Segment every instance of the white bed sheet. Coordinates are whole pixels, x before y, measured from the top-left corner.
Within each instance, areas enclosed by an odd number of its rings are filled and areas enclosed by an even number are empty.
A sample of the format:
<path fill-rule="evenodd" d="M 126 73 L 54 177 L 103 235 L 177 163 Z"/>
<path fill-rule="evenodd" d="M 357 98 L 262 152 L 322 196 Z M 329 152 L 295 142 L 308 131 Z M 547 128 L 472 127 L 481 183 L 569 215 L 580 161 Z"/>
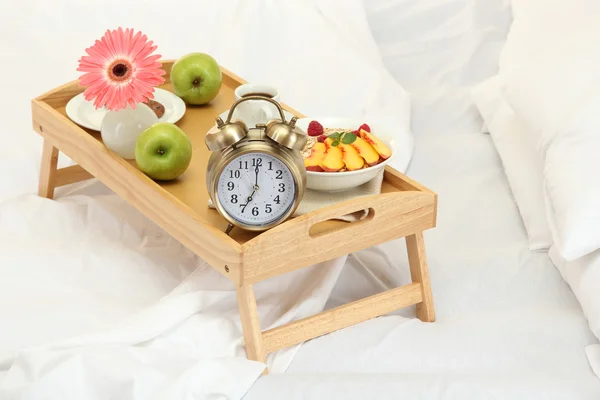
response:
<path fill-rule="evenodd" d="M 383 317 L 310 341 L 302 346 L 285 374 L 260 377 L 245 399 L 431 399 L 600 399 L 600 382 L 591 369 L 585 353 L 586 346 L 597 343 L 576 299 L 546 254 L 529 252 L 526 236 L 490 136 L 477 133 L 448 132 L 442 135 L 417 138 L 415 154 L 408 173 L 439 193 L 438 226 L 425 234 L 437 319 L 432 325 L 414 319 L 414 310 L 404 310 L 396 315 Z M 409 282 L 409 272 L 403 240 L 382 245 L 383 252 L 373 248 L 350 257 L 334 290 L 328 307 Z M 367 273 L 361 263 L 369 265 L 374 272 Z"/>
<path fill-rule="evenodd" d="M 367 2 L 375 37 L 382 46 L 383 60 L 399 82 L 413 93 L 413 123 L 417 144 L 409 173 L 440 193 L 438 228 L 425 233 L 438 320 L 435 324 L 421 324 L 408 309 L 389 317 L 381 318 L 305 343 L 286 373 L 261 377 L 246 397 L 250 399 L 405 398 L 597 399 L 600 395 L 600 384 L 587 363 L 583 348 L 595 341 L 576 301 L 545 255 L 528 253 L 526 237 L 490 138 L 479 133 L 481 121 L 469 99 L 469 87 L 496 72 L 498 53 L 509 22 L 508 0 L 380 0 Z M 200 264 L 194 257 L 182 258 L 180 245 L 161 236 L 161 231 L 110 195 L 102 185 L 95 183 L 78 192 L 72 188 L 60 189 L 61 196 L 85 193 L 81 213 L 81 224 L 89 219 L 105 222 L 91 228 L 85 243 L 129 260 L 130 267 L 110 277 L 102 276 L 102 263 L 91 263 L 93 275 L 134 287 L 139 276 L 149 273 L 143 292 L 121 299 L 113 294 L 124 288 L 90 284 L 84 295 L 113 296 L 115 304 L 73 304 L 69 310 L 78 322 L 65 328 L 58 320 L 53 330 L 38 333 L 34 327 L 17 336 L 1 325 L 0 334 L 28 344 L 65 336 L 104 327 L 86 325 L 85 312 L 91 312 L 90 321 L 110 323 L 147 306 L 167 294 Z M 409 281 L 402 241 L 351 256 L 326 306 L 330 307 Z M 52 41 L 41 54 L 53 68 L 39 72 L 35 65 L 23 66 L 28 81 L 10 81 L 4 87 L 17 97 L 2 97 L 0 105 L 13 111 L 11 130 L 20 134 L 30 132 L 28 108 L 11 106 L 39 94 L 41 85 L 48 89 L 73 77 L 52 58 Z M 4 168 L 0 199 L 28 192 L 37 184 L 39 138 L 32 133 L 13 141 L 5 129 L 3 139 L 18 146 L 19 152 L 7 145 L 0 150 Z M 47 270 L 39 264 L 36 277 L 23 277 L 26 283 L 39 282 L 39 292 L 24 304 L 43 314 L 45 282 L 77 292 L 77 286 L 68 284 L 86 278 Z M 217 380 L 228 374 L 208 363 L 195 365 L 178 383 L 211 389 L 193 377 L 211 369 Z M 36 227 L 36 235 L 49 235 L 51 221 L 34 215 L 14 213 L 9 219 Z M 78 239 L 74 226 L 64 226 L 62 240 L 56 237 L 65 253 L 65 267 L 76 265 L 78 255 L 68 251 L 70 238 Z M 239 366 L 231 365 L 230 373 L 252 377 L 254 367 L 241 362 Z M 93 8 L 106 19 L 115 7 L 125 7 L 122 1 L 106 1 L 106 9 Z M 167 45 L 173 58 L 187 50 L 175 37 Z M 21 49 L 15 48 L 0 55 L 3 66 L 18 58 Z M 137 25 L 145 16 L 131 12 L 132 23 L 152 35 L 152 25 Z M 107 240 L 94 241 L 94 231 L 125 242 L 122 248 Z M 398 5 L 406 8 L 406 20 L 397 20 L 388 10 Z M 164 371 L 164 377 L 193 365 L 181 357 L 174 371 Z M 70 48 L 85 48 L 88 39 L 73 36 Z M 158 342 L 158 348 L 170 352 L 177 343 Z M 25 247 L 13 249 L 23 257 L 32 256 Z M 103 358 L 91 354 L 94 365 L 102 366 Z M 60 18 L 53 18 L 53 28 L 61 32 Z M 232 289 L 226 286 L 205 285 L 218 291 Z M 67 371 L 78 371 L 77 365 L 63 365 Z M 38 7 L 56 7 L 56 3 L 37 3 Z M 52 328 L 52 315 L 48 315 L 44 326 Z M 178 344 L 190 342 L 183 331 Z M 333 265 L 330 274 L 339 274 L 340 265 Z M 2 308 L 3 312 L 12 312 L 9 300 Z M 179 254 L 178 265 L 171 265 L 173 254 Z M 10 366 L 0 358 L 0 372 Z M 19 230 L 6 233 L 16 241 Z M 156 381 L 157 376 L 149 374 L 144 382 Z M 396 37 L 390 36 L 391 25 L 396 25 Z M 240 327 L 224 326 L 230 334 Z M 25 41 L 37 41 L 40 37 L 26 36 Z M 138 232 L 153 233 L 143 240 Z M 385 43 L 386 39 L 403 41 L 399 43 Z M 61 215 L 59 202 L 54 217 Z M 361 263 L 370 265 L 368 275 Z M 131 363 L 139 353 L 124 361 Z M 239 388 L 250 383 L 236 382 Z M 231 352 L 239 352 L 239 342 Z"/>
<path fill-rule="evenodd" d="M 436 135 L 458 131 L 473 132 L 481 128 L 481 120 L 471 99 L 471 90 L 473 86 L 497 72 L 499 54 L 505 41 L 512 19 L 510 0 L 363 0 L 373 35 L 380 48 L 383 60 L 390 72 L 411 95 L 412 117 L 412 128 L 418 131 L 419 135 Z"/>
<path fill-rule="evenodd" d="M 415 137 L 415 149 L 408 174 L 439 193 L 438 227 L 425 233 L 437 318 L 435 324 L 426 324 L 414 319 L 414 309 L 404 310 L 310 341 L 302 346 L 285 374 L 260 377 L 244 399 L 470 399 L 600 399 L 600 383 L 586 357 L 586 346 L 597 343 L 573 294 L 545 253 L 533 253 L 528 250 L 527 237 L 491 138 L 481 133 L 481 120 L 471 100 L 471 87 L 497 72 L 499 54 L 511 22 L 510 0 L 371 0 L 366 2 L 372 28 L 390 72 L 412 95 L 412 130 Z M 331 307 L 409 282 L 404 241 L 397 241 L 350 256 L 328 303 Z"/>
<path fill-rule="evenodd" d="M 49 88 L 76 77 L 75 64 L 85 48 L 108 27 L 133 26 L 156 40 L 163 58 L 174 58 L 191 51 L 203 50 L 250 81 L 267 81 L 280 87 L 283 99 L 308 113 L 382 119 L 394 126 L 400 149 L 391 164 L 404 171 L 412 153 L 409 97 L 384 67 L 371 36 L 361 0 L 340 3 L 303 0 L 280 2 L 275 0 L 179 1 L 166 8 L 163 2 L 134 1 L 128 2 L 89 0 L 78 2 L 59 0 L 51 4 L 15 3 L 8 8 L 8 23 L 0 27 L 2 71 L 7 77 L 0 105 L 9 112 L 0 134 L 11 145 L 0 149 L 0 168 L 6 177 L 0 197 L 0 371 L 7 371 L 0 382 L 0 398 L 10 400 L 43 397 L 47 399 L 166 399 L 192 396 L 239 399 L 264 369 L 263 363 L 246 361 L 234 285 L 95 180 L 56 191 L 60 201 L 53 201 L 30 194 L 36 187 L 40 140 L 31 130 L 29 99 Z M 263 330 L 322 311 L 345 261 L 345 256 L 255 285 Z M 267 364 L 272 372 L 284 371 L 296 351 L 296 346 L 267 356 Z M 308 58 L 323 62 L 308 75 L 305 66 Z M 287 51 L 285 58 L 268 58 L 274 49 Z M 337 59 L 355 60 L 341 71 Z M 352 89 L 352 95 L 338 99 L 339 93 Z M 358 76 L 364 77 L 349 89 L 348 83 Z M 61 156 L 61 166 L 69 162 Z"/>

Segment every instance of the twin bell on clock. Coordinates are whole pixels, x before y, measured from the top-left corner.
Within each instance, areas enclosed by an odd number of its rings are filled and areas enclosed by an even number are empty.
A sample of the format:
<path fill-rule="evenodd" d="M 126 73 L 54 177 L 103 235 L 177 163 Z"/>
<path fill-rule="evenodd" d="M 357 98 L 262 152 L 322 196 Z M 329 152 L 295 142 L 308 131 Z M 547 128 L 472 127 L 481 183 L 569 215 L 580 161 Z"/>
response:
<path fill-rule="evenodd" d="M 206 136 L 206 145 L 212 153 L 208 163 L 206 182 L 209 195 L 216 209 L 230 224 L 230 229 L 234 226 L 253 231 L 264 231 L 284 221 L 294 213 L 303 196 L 306 183 L 306 170 L 300 153 L 307 141 L 307 135 L 296 127 L 296 116 L 287 121 L 279 103 L 270 96 L 255 94 L 249 94 L 238 99 L 232 106 L 225 121 L 219 116 L 216 120 L 216 125 Z M 278 110 L 269 121 L 259 121 L 250 128 L 243 120 L 232 118 L 237 107 L 244 104 L 254 108 Z"/>

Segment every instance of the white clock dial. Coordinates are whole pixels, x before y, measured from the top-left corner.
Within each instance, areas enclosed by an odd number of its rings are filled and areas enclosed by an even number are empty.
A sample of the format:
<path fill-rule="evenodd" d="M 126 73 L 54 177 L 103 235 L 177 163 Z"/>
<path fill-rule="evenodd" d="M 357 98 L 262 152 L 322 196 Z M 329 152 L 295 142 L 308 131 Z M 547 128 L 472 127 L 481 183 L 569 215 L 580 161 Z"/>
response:
<path fill-rule="evenodd" d="M 278 158 L 266 153 L 254 152 L 240 155 L 227 164 L 220 174 L 218 182 L 217 195 L 220 203 L 225 212 L 234 219 L 246 225 L 258 226 L 270 224 L 283 216 L 293 205 L 296 191 L 293 175 L 285 163 Z"/>

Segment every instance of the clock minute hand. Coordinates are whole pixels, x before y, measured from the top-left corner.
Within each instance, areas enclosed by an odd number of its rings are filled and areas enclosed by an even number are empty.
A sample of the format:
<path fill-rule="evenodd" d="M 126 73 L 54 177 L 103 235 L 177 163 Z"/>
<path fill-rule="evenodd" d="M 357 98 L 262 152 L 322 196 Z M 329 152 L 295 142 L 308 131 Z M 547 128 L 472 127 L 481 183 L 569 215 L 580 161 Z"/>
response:
<path fill-rule="evenodd" d="M 253 186 L 253 190 L 251 194 L 247 197 L 247 200 L 245 204 L 239 204 L 242 208 L 242 212 L 243 214 L 247 205 L 252 201 L 254 193 L 259 189 L 258 182 L 259 168 L 260 167 L 256 166 L 255 171 L 256 174 L 255 183 Z"/>

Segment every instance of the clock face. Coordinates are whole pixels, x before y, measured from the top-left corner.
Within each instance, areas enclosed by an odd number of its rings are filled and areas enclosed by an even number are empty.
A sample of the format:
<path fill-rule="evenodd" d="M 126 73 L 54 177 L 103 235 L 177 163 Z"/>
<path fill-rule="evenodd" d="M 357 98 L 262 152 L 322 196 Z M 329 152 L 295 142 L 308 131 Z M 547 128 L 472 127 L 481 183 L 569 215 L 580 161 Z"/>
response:
<path fill-rule="evenodd" d="M 228 163 L 222 171 L 218 181 L 217 196 L 222 207 L 227 214 L 243 224 L 255 226 L 267 225 L 281 218 L 290 208 L 294 202 L 296 189 L 292 173 L 285 163 L 275 156 L 260 152 L 253 152 L 240 155 Z"/>

